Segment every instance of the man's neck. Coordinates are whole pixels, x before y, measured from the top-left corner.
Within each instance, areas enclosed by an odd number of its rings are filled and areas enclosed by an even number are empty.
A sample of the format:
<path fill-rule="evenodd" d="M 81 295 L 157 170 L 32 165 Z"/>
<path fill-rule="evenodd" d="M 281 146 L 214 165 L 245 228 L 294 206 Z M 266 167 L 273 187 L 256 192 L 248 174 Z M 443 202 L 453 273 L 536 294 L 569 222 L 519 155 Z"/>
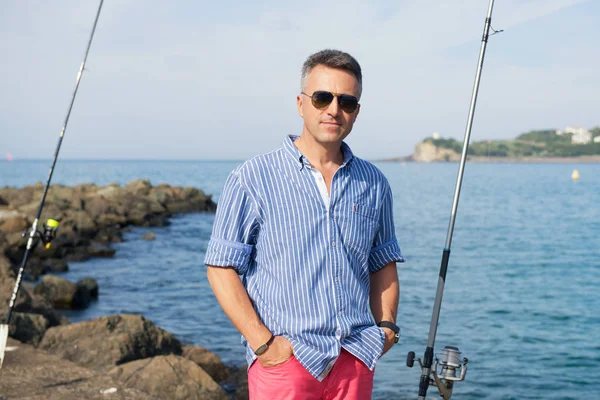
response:
<path fill-rule="evenodd" d="M 317 142 L 310 134 L 302 132 L 304 133 L 293 143 L 303 155 L 308 159 L 312 166 L 323 172 L 323 170 L 336 169 L 343 164 L 344 156 L 341 147 L 341 141 L 339 142 L 324 144 Z"/>

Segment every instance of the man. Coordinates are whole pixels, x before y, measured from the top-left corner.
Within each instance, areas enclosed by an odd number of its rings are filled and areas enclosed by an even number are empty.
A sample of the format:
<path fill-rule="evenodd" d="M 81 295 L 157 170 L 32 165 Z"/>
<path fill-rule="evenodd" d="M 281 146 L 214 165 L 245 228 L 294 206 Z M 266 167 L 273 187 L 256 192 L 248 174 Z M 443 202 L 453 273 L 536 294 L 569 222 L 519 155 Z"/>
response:
<path fill-rule="evenodd" d="M 371 399 L 375 363 L 398 339 L 398 329 L 395 323 L 399 293 L 396 263 L 404 261 L 394 231 L 391 190 L 383 174 L 371 164 L 355 156 L 342 140 L 349 135 L 360 110 L 359 101 L 362 89 L 362 74 L 358 62 L 349 54 L 335 50 L 325 50 L 310 56 L 303 65 L 301 91 L 296 100 L 298 111 L 304 122 L 301 137 L 286 137 L 282 149 L 250 159 L 231 173 L 219 201 L 214 225 L 205 260 L 209 282 L 222 308 L 242 335 L 242 342 L 247 348 L 250 399 L 255 400 Z"/>

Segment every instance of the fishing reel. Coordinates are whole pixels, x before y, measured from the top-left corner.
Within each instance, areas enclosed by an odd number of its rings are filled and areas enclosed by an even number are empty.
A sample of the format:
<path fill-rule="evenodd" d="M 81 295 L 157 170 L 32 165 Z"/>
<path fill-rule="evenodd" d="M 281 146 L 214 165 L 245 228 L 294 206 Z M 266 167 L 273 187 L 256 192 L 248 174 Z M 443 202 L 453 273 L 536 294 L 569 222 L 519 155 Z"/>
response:
<path fill-rule="evenodd" d="M 434 385 L 438 388 L 440 395 L 443 399 L 450 399 L 455 382 L 462 381 L 466 378 L 468 358 L 460 359 L 461 353 L 457 347 L 451 346 L 446 346 L 440 353 L 440 358 L 436 357 L 431 369 L 431 375 L 433 375 L 433 379 L 430 378 L 429 383 L 430 387 Z M 407 366 L 412 368 L 415 360 L 415 353 L 412 351 L 408 353 L 407 362 Z M 420 358 L 416 359 L 422 370 L 425 370 Z M 438 376 L 437 370 L 438 364 L 442 367 Z"/>
<path fill-rule="evenodd" d="M 48 219 L 43 226 L 43 231 L 41 232 L 36 229 L 34 225 L 31 229 L 31 231 L 25 230 L 22 235 L 23 238 L 29 235 L 31 239 L 35 240 L 39 239 L 43 242 L 46 249 L 50 248 L 52 240 L 56 237 L 56 233 L 59 225 L 59 221 L 52 219 Z"/>

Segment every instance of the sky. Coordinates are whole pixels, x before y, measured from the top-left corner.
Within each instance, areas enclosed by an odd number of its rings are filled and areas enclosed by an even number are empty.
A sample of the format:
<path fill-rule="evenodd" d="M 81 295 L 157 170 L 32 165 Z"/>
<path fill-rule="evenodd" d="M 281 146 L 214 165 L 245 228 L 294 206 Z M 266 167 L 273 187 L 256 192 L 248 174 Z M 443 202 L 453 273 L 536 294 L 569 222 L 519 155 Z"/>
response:
<path fill-rule="evenodd" d="M 302 122 L 296 109 L 302 63 L 310 54 L 328 47 L 347 51 L 358 59 L 364 73 L 360 115 L 347 141 L 358 156 L 373 159 L 410 155 L 418 142 L 434 133 L 463 140 L 488 3 L 484 0 L 438 1 L 344 0 L 294 2 L 269 0 L 258 2 L 218 1 L 105 0 L 83 77 L 60 152 L 62 159 L 243 160 L 279 147 L 286 134 L 301 134 Z M 594 127 L 600 125 L 599 78 L 600 0 L 496 0 L 491 27 L 505 31 L 491 37 L 487 47 L 471 140 L 509 139 L 533 129 L 563 129 L 567 126 Z M 0 20 L 0 159 L 8 152 L 16 159 L 52 159 L 100 1 L 60 0 L 4 0 Z"/>

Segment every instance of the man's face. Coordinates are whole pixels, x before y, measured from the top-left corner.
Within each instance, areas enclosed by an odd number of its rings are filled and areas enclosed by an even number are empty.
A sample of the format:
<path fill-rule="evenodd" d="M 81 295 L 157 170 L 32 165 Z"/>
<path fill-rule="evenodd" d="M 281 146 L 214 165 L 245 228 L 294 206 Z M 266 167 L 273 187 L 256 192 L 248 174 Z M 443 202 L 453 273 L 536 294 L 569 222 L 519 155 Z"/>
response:
<path fill-rule="evenodd" d="M 313 137 L 320 144 L 340 143 L 351 131 L 360 109 L 360 104 L 353 113 L 348 113 L 340 109 L 337 96 L 326 108 L 318 109 L 313 106 L 310 97 L 314 92 L 320 90 L 338 94 L 346 94 L 358 97 L 359 93 L 358 82 L 354 75 L 346 71 L 319 65 L 311 70 L 306 80 L 303 90 L 308 96 L 301 94 L 297 96 L 297 105 L 299 114 L 304 120 L 304 131 Z"/>

